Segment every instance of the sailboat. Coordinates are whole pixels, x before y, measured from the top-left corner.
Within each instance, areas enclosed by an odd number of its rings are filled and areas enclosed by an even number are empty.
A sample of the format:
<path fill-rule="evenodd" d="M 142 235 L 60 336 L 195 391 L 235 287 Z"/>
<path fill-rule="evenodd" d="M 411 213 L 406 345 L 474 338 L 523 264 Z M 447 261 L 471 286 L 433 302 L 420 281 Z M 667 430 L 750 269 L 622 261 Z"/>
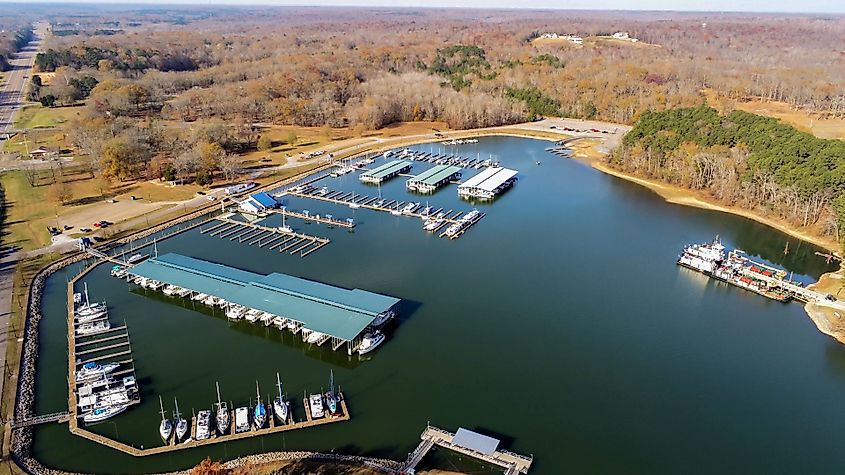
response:
<path fill-rule="evenodd" d="M 288 406 L 288 402 L 284 401 L 284 398 L 282 389 L 282 385 L 280 381 L 279 373 L 277 373 L 277 386 L 279 394 L 274 400 L 274 410 L 275 414 L 282 423 L 286 423 L 288 419 L 288 414 L 289 410 Z"/>
<path fill-rule="evenodd" d="M 338 403 L 334 388 L 333 371 L 334 370 L 330 370 L 330 380 L 329 391 L 325 395 L 325 400 L 329 410 L 329 414 L 337 414 Z"/>
<path fill-rule="evenodd" d="M 182 441 L 187 433 L 188 428 L 188 424 L 186 420 L 182 418 L 178 408 L 178 401 L 174 397 L 175 409 L 174 416 L 174 420 L 176 423 L 176 442 Z"/>
<path fill-rule="evenodd" d="M 286 233 L 291 233 L 293 232 L 293 228 L 285 223 L 285 212 L 286 208 L 282 206 L 282 226 L 278 227 L 279 231 Z"/>
<path fill-rule="evenodd" d="M 160 434 L 164 442 L 167 443 L 169 440 L 173 431 L 173 426 L 172 421 L 165 417 L 165 412 L 163 408 L 163 404 L 161 396 L 159 396 L 160 402 L 160 412 L 162 419 L 160 425 Z"/>
<path fill-rule="evenodd" d="M 216 388 L 218 401 L 217 402 L 216 417 L 216 421 L 217 429 L 221 435 L 224 435 L 228 429 L 230 424 L 230 416 L 226 402 L 221 401 L 219 389 L 219 385 L 216 381 Z"/>
<path fill-rule="evenodd" d="M 256 380 L 257 400 L 256 405 L 254 409 L 254 421 L 256 429 L 261 429 L 265 425 L 267 415 L 265 405 L 261 399 L 258 382 Z"/>

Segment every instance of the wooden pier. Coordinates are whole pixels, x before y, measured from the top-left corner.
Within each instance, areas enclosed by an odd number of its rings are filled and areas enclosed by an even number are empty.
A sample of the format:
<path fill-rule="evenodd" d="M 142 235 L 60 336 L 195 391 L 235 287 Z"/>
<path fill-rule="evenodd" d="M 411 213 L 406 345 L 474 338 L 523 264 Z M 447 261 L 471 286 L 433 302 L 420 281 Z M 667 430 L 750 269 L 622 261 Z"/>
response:
<path fill-rule="evenodd" d="M 267 249 L 272 250 L 277 249 L 281 253 L 287 252 L 292 255 L 299 254 L 302 258 L 331 243 L 329 239 L 300 233 L 283 231 L 275 227 L 262 226 L 258 224 L 234 220 L 226 216 L 219 216 L 213 220 L 221 222 L 200 230 L 201 233 L 221 238 L 263 247 L 273 243 Z"/>
<path fill-rule="evenodd" d="M 274 210 L 268 210 L 269 213 L 278 214 L 282 214 L 286 216 L 301 219 L 307 221 L 317 222 L 331 226 L 337 226 L 349 229 L 356 227 L 354 221 L 350 219 L 340 219 L 334 218 L 329 215 L 310 214 L 310 213 L 286 210 L 272 209 Z"/>
<path fill-rule="evenodd" d="M 172 440 L 169 444 L 150 448 L 138 448 L 77 427 L 70 429 L 72 433 L 130 455 L 141 457 L 166 453 L 198 447 L 284 432 L 346 421 L 350 419 L 348 408 L 345 398 L 340 394 L 340 402 L 341 414 L 333 416 L 316 419 L 311 418 L 307 399 L 302 400 L 307 416 L 305 420 L 283 424 L 277 424 L 272 411 L 268 411 L 269 426 L 261 429 L 256 429 L 251 426 L 251 430 L 234 434 L 235 413 L 233 409 L 230 419 L 230 434 L 224 435 L 215 435 L 202 441 L 193 439 L 196 423 L 195 417 L 190 422 L 191 437 L 186 442 L 176 443 Z M 156 425 L 151 425 L 151 430 L 157 429 Z"/>
<path fill-rule="evenodd" d="M 435 445 L 439 446 L 505 469 L 505 473 L 509 475 L 526 474 L 533 462 L 533 457 L 528 457 L 500 449 L 487 453 L 483 453 L 473 449 L 456 444 L 454 440 L 456 434 L 428 425 L 421 436 L 421 441 L 415 450 L 411 453 L 403 466 L 402 473 L 414 473 L 415 467 Z"/>

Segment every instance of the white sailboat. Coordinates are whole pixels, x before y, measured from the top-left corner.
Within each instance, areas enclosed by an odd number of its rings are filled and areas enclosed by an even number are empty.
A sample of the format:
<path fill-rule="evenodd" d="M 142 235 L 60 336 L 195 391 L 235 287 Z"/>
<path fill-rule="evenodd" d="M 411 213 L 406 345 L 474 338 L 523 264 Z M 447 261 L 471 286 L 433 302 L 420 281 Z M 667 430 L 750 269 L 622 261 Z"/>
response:
<path fill-rule="evenodd" d="M 282 226 L 279 227 L 278 230 L 284 233 L 293 233 L 294 231 L 292 227 L 286 224 L 285 215 L 286 208 L 282 206 Z"/>
<path fill-rule="evenodd" d="M 279 395 L 274 399 L 274 413 L 281 423 L 287 423 L 289 412 L 289 403 L 285 401 L 283 396 L 282 385 L 280 381 L 279 373 L 277 373 L 277 386 Z"/>
<path fill-rule="evenodd" d="M 261 399 L 258 381 L 256 381 L 256 385 L 257 397 L 256 405 L 254 409 L 254 420 L 255 428 L 259 429 L 263 428 L 267 418 L 266 407 Z"/>
<path fill-rule="evenodd" d="M 162 440 L 166 443 L 168 442 L 172 434 L 173 430 L 173 426 L 172 421 L 165 417 L 165 412 L 163 408 L 163 403 L 160 395 L 159 397 L 160 401 L 160 413 L 162 418 L 159 429 Z"/>
<path fill-rule="evenodd" d="M 228 429 L 230 424 L 230 416 L 227 404 L 221 400 L 219 389 L 219 385 L 216 381 L 217 400 L 216 419 L 216 423 L 217 429 L 221 435 L 224 435 Z"/>
<path fill-rule="evenodd" d="M 174 420 L 176 423 L 176 441 L 179 442 L 183 440 L 187 433 L 188 429 L 188 423 L 181 415 L 178 408 L 178 401 L 174 398 L 175 409 L 174 416 Z"/>

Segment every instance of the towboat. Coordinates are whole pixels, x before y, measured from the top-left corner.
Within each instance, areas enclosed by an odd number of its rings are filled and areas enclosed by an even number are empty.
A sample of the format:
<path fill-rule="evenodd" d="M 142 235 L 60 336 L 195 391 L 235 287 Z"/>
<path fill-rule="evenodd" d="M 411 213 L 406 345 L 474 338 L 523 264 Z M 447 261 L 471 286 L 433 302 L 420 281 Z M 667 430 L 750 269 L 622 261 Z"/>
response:
<path fill-rule="evenodd" d="M 383 343 L 386 338 L 385 335 L 378 332 L 374 334 L 368 334 L 364 336 L 358 350 L 359 355 L 363 355 L 368 353 L 374 350 Z"/>

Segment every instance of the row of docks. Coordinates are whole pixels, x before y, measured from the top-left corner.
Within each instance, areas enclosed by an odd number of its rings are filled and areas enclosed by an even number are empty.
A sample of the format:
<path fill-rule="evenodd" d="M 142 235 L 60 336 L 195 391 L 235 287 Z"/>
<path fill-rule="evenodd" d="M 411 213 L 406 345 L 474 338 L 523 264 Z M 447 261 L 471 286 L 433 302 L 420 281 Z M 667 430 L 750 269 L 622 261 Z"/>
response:
<path fill-rule="evenodd" d="M 409 161 L 401 160 L 393 160 L 374 169 L 363 172 L 359 176 L 360 182 L 375 184 L 379 184 L 394 177 L 407 172 L 411 170 L 413 163 Z"/>
<path fill-rule="evenodd" d="M 437 165 L 406 181 L 406 187 L 409 191 L 413 191 L 423 193 L 432 193 L 445 184 L 450 183 L 461 178 L 461 168 L 453 165 Z"/>
<path fill-rule="evenodd" d="M 105 302 L 90 303 L 86 285 L 84 301 L 81 294 L 75 293 L 70 304 L 69 333 L 69 348 L 74 349 L 71 353 L 73 372 L 68 378 L 75 401 L 75 406 L 71 412 L 87 423 L 97 423 L 121 413 L 133 405 L 140 403 L 140 393 L 136 377 L 131 345 L 126 324 L 114 327 L 108 320 L 108 308 Z"/>
<path fill-rule="evenodd" d="M 435 164 L 438 165 L 449 165 L 456 166 L 467 169 L 471 168 L 476 169 L 480 169 L 485 167 L 498 166 L 498 162 L 494 161 L 493 159 L 469 158 L 451 154 L 428 152 L 405 149 L 401 151 L 391 151 L 385 152 L 383 156 L 387 158 L 395 156 L 404 160 L 410 160 Z"/>
<path fill-rule="evenodd" d="M 293 188 L 281 192 L 279 196 L 288 195 L 312 199 L 349 206 L 351 208 L 361 208 L 424 219 L 437 219 L 441 221 L 443 226 L 459 222 L 465 212 L 452 209 L 425 207 L 418 203 L 399 200 L 390 200 L 352 192 L 336 191 L 331 190 L 326 187 L 318 188 L 308 185 Z"/>
<path fill-rule="evenodd" d="M 281 253 L 297 254 L 303 258 L 327 245 L 331 242 L 328 238 L 313 236 L 295 232 L 291 229 L 283 229 L 279 227 L 271 227 L 232 219 L 226 215 L 214 218 L 215 223 L 200 229 L 200 233 L 220 238 L 256 246 L 270 250 L 277 250 Z"/>
<path fill-rule="evenodd" d="M 544 149 L 548 152 L 566 158 L 571 158 L 572 154 L 572 150 L 564 146 L 555 146 Z"/>

